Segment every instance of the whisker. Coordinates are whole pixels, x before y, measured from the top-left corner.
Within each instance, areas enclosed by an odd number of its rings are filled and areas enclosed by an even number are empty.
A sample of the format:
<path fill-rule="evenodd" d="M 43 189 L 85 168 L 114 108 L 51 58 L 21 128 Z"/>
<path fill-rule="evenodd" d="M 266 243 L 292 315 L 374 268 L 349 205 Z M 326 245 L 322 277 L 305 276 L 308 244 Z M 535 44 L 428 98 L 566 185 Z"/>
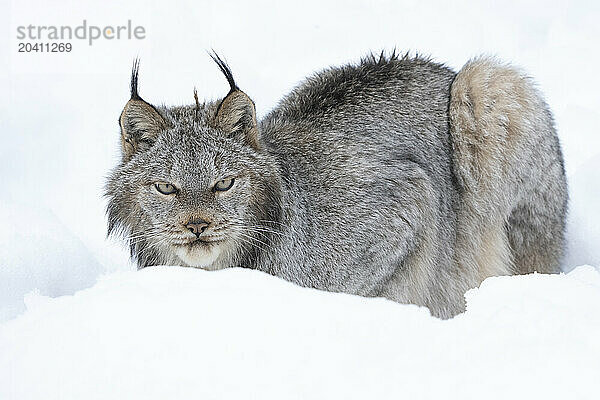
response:
<path fill-rule="evenodd" d="M 242 234 L 244 236 L 237 238 L 243 243 L 248 244 L 257 248 L 261 250 L 265 250 L 265 249 L 258 245 L 244 238 L 246 238 L 250 239 L 252 237 L 246 236 Z M 245 250 L 247 250 L 246 248 Z"/>
<path fill-rule="evenodd" d="M 254 246 L 262 250 L 264 250 L 270 247 L 269 244 L 261 240 L 246 234 L 241 231 L 239 231 L 235 232 L 250 241 L 252 242 L 250 243 L 256 245 Z M 257 242 L 265 246 L 267 247 L 262 247 L 258 245 L 255 243 L 253 242 Z"/>
<path fill-rule="evenodd" d="M 281 232 L 274 231 L 270 230 L 266 230 L 259 227 L 251 226 L 239 226 L 239 228 L 241 228 L 245 230 L 246 231 L 254 233 L 258 233 L 262 235 L 267 236 L 266 234 L 269 233 L 283 236 L 285 235 Z"/>
<path fill-rule="evenodd" d="M 161 231 L 161 230 L 157 228 L 150 228 L 148 230 L 136 233 L 133 233 L 125 237 L 125 239 L 135 239 L 152 236 L 156 235 L 162 232 Z"/>

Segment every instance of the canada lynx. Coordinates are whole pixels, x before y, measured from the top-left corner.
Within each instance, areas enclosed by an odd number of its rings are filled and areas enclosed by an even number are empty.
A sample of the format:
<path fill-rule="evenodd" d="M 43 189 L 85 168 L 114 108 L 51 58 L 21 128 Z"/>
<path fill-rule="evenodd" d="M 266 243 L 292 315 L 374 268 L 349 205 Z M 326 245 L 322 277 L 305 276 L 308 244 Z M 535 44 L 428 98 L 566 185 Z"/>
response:
<path fill-rule="evenodd" d="M 563 248 L 567 191 L 561 151 L 550 111 L 531 81 L 518 70 L 488 57 L 471 60 L 458 73 L 425 58 L 405 56 L 368 56 L 358 63 L 329 68 L 312 76 L 286 96 L 264 119 L 257 120 L 253 100 L 238 87 L 228 66 L 215 54 L 213 58 L 229 82 L 230 92 L 220 101 L 200 103 L 197 98 L 190 106 L 154 107 L 138 95 L 138 64 L 133 65 L 131 96 L 120 117 L 122 161 L 112 172 L 107 184 L 109 233 L 123 234 L 140 268 L 163 263 L 214 269 L 241 267 L 261 270 L 304 286 L 368 296 L 383 296 L 396 301 L 427 306 L 435 316 L 447 318 L 464 310 L 464 292 L 492 275 L 558 271 Z"/>

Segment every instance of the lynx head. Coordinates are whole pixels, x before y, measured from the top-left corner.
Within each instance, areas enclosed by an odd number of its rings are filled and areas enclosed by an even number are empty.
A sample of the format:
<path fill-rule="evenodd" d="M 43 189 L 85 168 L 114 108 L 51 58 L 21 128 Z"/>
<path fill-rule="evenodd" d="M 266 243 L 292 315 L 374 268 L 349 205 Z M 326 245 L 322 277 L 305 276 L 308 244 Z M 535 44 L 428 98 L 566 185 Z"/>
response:
<path fill-rule="evenodd" d="M 237 87 L 229 68 L 215 53 L 212 57 L 226 77 L 230 87 L 229 93 L 220 101 L 200 103 L 194 90 L 195 103 L 189 106 L 173 107 L 156 107 L 143 100 L 138 93 L 139 62 L 134 63 L 131 80 L 131 97 L 119 117 L 122 160 L 110 175 L 106 186 L 108 225 L 108 234 L 121 234 L 129 243 L 132 258 L 136 260 L 139 268 L 151 265 L 173 264 L 214 269 L 251 263 L 267 245 L 272 233 L 276 233 L 280 211 L 280 179 L 275 162 L 265 149 L 260 136 L 253 101 Z"/>

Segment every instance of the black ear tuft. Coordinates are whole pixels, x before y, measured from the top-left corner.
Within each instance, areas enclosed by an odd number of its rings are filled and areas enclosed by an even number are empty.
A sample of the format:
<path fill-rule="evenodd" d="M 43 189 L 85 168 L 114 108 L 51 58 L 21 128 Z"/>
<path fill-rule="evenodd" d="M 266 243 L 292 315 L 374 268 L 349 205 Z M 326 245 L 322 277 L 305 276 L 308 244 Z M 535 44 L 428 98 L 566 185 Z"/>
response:
<path fill-rule="evenodd" d="M 197 118 L 200 111 L 200 106 L 199 102 L 198 95 L 196 88 L 194 86 L 194 91 L 195 109 L 195 117 Z"/>
<path fill-rule="evenodd" d="M 222 60 L 214 50 L 208 53 L 224 75 L 229 83 L 230 89 L 229 93 L 222 99 L 217 108 L 214 118 L 214 124 L 228 135 L 237 136 L 244 140 L 249 145 L 258 150 L 260 146 L 259 134 L 257 124 L 255 107 L 254 103 L 249 96 L 239 89 L 234 80 L 233 75 L 227 63 Z"/>
<path fill-rule="evenodd" d="M 138 93 L 138 85 L 139 63 L 139 58 L 136 58 L 134 61 L 132 70 L 131 79 L 130 85 L 131 99 L 140 100 L 141 98 Z"/>
<path fill-rule="evenodd" d="M 230 93 L 239 90 L 234 80 L 233 75 L 227 63 L 222 60 L 217 53 L 213 49 L 212 53 L 209 53 L 210 56 L 217 65 L 221 71 L 225 76 L 230 86 Z"/>
<path fill-rule="evenodd" d="M 164 118 L 156 108 L 142 99 L 138 94 L 139 59 L 136 58 L 133 63 L 130 86 L 131 99 L 126 104 L 120 116 L 119 121 L 121 129 L 121 138 L 123 154 L 123 160 L 128 161 L 137 151 L 141 151 L 149 147 L 163 130 L 167 129 L 167 124 Z"/>

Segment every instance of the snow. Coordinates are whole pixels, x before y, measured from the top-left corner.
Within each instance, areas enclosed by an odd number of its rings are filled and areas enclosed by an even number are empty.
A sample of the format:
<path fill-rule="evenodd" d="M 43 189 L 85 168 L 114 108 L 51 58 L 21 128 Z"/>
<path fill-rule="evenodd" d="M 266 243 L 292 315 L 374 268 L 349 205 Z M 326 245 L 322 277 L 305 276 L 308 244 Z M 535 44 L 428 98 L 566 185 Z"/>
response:
<path fill-rule="evenodd" d="M 600 3 L 585 1 L 560 2 L 524 1 L 488 2 L 374 2 L 309 0 L 293 4 L 274 1 L 242 2 L 168 2 L 150 5 L 142 0 L 103 2 L 102 8 L 89 0 L 52 5 L 42 0 L 22 1 L 3 2 L 0 17 L 9 34 L 0 37 L 0 399 L 78 398 L 401 398 L 598 398 L 600 369 L 599 338 L 600 194 L 600 138 L 597 133 L 597 111 L 600 107 L 597 40 L 600 35 Z M 285 92 L 314 70 L 360 58 L 366 51 L 395 48 L 428 54 L 456 69 L 476 54 L 494 54 L 523 68 L 534 77 L 553 111 L 564 151 L 570 190 L 567 252 L 563 267 L 567 274 L 492 278 L 467 294 L 468 311 L 446 322 L 430 317 L 428 311 L 414 306 L 304 289 L 254 271 L 230 270 L 213 273 L 169 266 L 134 272 L 123 245 L 105 238 L 103 187 L 106 174 L 119 158 L 117 117 L 128 98 L 129 69 L 134 57 L 141 57 L 140 92 L 150 103 L 191 104 L 194 86 L 204 98 L 224 96 L 228 86 L 204 50 L 214 48 L 229 62 L 240 86 L 254 98 L 259 115 L 264 115 Z M 29 24 L 77 26 L 84 19 L 93 25 L 121 25 L 129 19 L 145 28 L 148 37 L 142 41 L 97 41 L 91 46 L 76 41 L 70 54 L 17 54 L 16 26 Z"/>
<path fill-rule="evenodd" d="M 137 272 L 116 273 L 103 278 L 93 287 L 55 300 L 35 294 L 27 296 L 28 313 L 0 327 L 0 398 L 19 399 L 141 398 L 146 399 L 185 398 L 218 399 L 391 398 L 571 398 L 583 398 L 600 389 L 598 377 L 600 354 L 600 272 L 587 265 L 563 276 L 539 275 L 491 278 L 467 294 L 468 312 L 448 321 L 431 318 L 426 308 L 301 288 L 259 272 L 235 269 L 214 273 L 174 267 L 156 267 Z"/>
<path fill-rule="evenodd" d="M 576 173 L 569 178 L 570 192 L 570 208 L 568 224 L 568 236 L 569 240 L 564 269 L 568 270 L 574 266 L 586 263 L 594 265 L 600 265 L 600 219 L 599 215 L 600 195 L 600 153 L 593 158 L 587 161 L 577 169 Z"/>
<path fill-rule="evenodd" d="M 72 234 L 50 211 L 0 202 L 0 321 L 11 318 L 25 311 L 24 295 L 34 290 L 41 294 L 54 297 L 75 292 L 80 289 L 88 287 L 95 283 L 97 277 L 103 270 L 100 265 L 77 237 Z M 35 251 L 31 251 L 31 243 L 35 243 Z"/>

